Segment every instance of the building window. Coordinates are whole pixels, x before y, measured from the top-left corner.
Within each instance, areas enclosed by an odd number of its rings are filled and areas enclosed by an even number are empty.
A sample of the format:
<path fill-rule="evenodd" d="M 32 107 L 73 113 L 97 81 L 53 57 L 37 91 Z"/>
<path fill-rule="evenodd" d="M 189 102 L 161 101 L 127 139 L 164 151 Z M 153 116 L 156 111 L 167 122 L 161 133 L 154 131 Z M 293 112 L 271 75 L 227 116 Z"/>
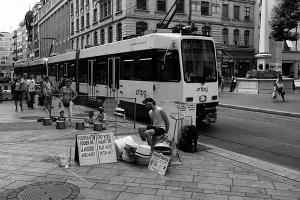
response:
<path fill-rule="evenodd" d="M 136 8 L 142 10 L 147 10 L 147 1 L 145 0 L 136 0 Z"/>
<path fill-rule="evenodd" d="M 79 12 L 79 0 L 76 0 L 76 12 Z"/>
<path fill-rule="evenodd" d="M 202 31 L 203 35 L 205 35 L 210 36 L 211 34 L 211 27 L 209 25 L 205 25 L 202 27 Z"/>
<path fill-rule="evenodd" d="M 162 12 L 166 12 L 166 0 L 157 0 L 157 11 Z"/>
<path fill-rule="evenodd" d="M 244 35 L 244 42 L 247 47 L 249 44 L 249 38 L 250 34 L 249 30 L 245 30 Z"/>
<path fill-rule="evenodd" d="M 116 40 L 118 41 L 122 40 L 122 24 L 120 23 L 118 23 L 116 27 Z"/>
<path fill-rule="evenodd" d="M 93 11 L 93 23 L 96 23 L 97 21 L 97 9 L 96 7 Z"/>
<path fill-rule="evenodd" d="M 227 4 L 223 4 L 222 7 L 222 17 L 226 19 L 230 18 L 229 17 L 228 12 L 228 5 Z"/>
<path fill-rule="evenodd" d="M 122 10 L 120 9 L 122 8 L 121 5 L 121 0 L 115 0 L 117 1 L 116 4 L 116 10 L 117 12 Z"/>
<path fill-rule="evenodd" d="M 80 9 L 83 9 L 84 7 L 84 0 L 81 0 L 80 7 Z"/>
<path fill-rule="evenodd" d="M 145 22 L 137 22 L 136 25 L 136 35 L 140 35 L 139 36 L 143 35 L 144 31 L 147 30 L 147 23 Z"/>
<path fill-rule="evenodd" d="M 84 47 L 84 36 L 82 36 L 81 41 L 81 49 L 85 48 Z"/>
<path fill-rule="evenodd" d="M 201 15 L 209 15 L 209 2 L 203 1 L 201 1 Z"/>
<path fill-rule="evenodd" d="M 102 19 L 111 15 L 111 1 L 109 0 L 110 1 L 104 0 L 106 1 L 102 1 L 100 4 L 100 19 Z"/>
<path fill-rule="evenodd" d="M 91 35 L 87 34 L 86 41 L 86 46 L 89 46 L 89 42 L 90 36 Z"/>
<path fill-rule="evenodd" d="M 75 50 L 73 49 L 74 47 L 74 40 L 71 40 L 71 50 Z"/>
<path fill-rule="evenodd" d="M 222 30 L 222 38 L 223 44 L 228 44 L 228 28 L 227 30 L 226 28 Z"/>
<path fill-rule="evenodd" d="M 235 29 L 237 30 L 234 30 L 234 36 L 233 37 L 235 38 L 233 38 L 235 46 L 236 45 L 240 44 L 239 43 L 239 30 Z"/>
<path fill-rule="evenodd" d="M 88 12 L 86 15 L 86 25 L 87 27 L 90 26 L 90 17 Z"/>
<path fill-rule="evenodd" d="M 185 0 L 182 0 L 178 5 L 177 9 L 177 13 L 179 13 L 183 14 L 185 9 L 184 4 L 185 6 Z"/>
<path fill-rule="evenodd" d="M 97 31 L 95 31 L 94 34 L 94 46 L 97 46 L 98 44 L 98 38 Z"/>
<path fill-rule="evenodd" d="M 245 21 L 249 21 L 250 19 L 250 7 L 246 7 L 245 10 Z"/>
<path fill-rule="evenodd" d="M 102 29 L 100 35 L 101 33 L 101 44 L 105 44 L 105 31 L 106 30 Z"/>
<path fill-rule="evenodd" d="M 77 38 L 76 41 L 76 49 L 79 49 L 79 38 Z"/>
<path fill-rule="evenodd" d="M 113 40 L 113 29 L 111 25 L 108 29 L 108 43 L 111 43 Z"/>
<path fill-rule="evenodd" d="M 75 33 L 74 32 L 74 22 L 71 22 L 71 34 Z"/>
<path fill-rule="evenodd" d="M 71 15 L 75 14 L 74 13 L 74 7 L 72 2 L 70 8 Z"/>
<path fill-rule="evenodd" d="M 76 19 L 76 31 L 79 31 L 79 19 Z"/>
<path fill-rule="evenodd" d="M 84 29 L 84 16 L 81 16 L 81 29 Z"/>
<path fill-rule="evenodd" d="M 240 18 L 240 6 L 234 6 L 234 18 L 235 20 L 239 20 Z"/>

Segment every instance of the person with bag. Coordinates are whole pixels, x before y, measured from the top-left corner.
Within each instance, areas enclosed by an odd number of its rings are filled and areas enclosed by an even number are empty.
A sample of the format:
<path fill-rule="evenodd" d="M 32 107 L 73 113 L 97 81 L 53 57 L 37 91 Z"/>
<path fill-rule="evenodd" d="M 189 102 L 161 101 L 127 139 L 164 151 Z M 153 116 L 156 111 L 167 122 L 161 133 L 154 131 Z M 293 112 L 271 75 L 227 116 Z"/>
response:
<path fill-rule="evenodd" d="M 278 77 L 276 81 L 276 84 L 278 88 L 278 92 L 281 96 L 284 103 L 285 101 L 284 96 L 285 94 L 283 84 L 283 79 L 281 74 L 278 74 Z"/>
<path fill-rule="evenodd" d="M 68 79 L 66 81 L 66 86 L 62 87 L 60 91 L 59 92 L 59 97 L 61 101 L 60 100 L 59 107 L 64 108 L 65 114 L 67 111 L 69 120 L 69 125 L 71 125 L 72 110 L 73 104 L 74 106 L 73 102 L 77 97 L 78 95 L 76 91 L 72 88 L 71 87 L 72 81 Z"/>
<path fill-rule="evenodd" d="M 187 125 L 183 127 L 183 131 L 179 141 L 178 144 L 178 149 L 182 151 L 191 153 L 196 152 L 197 152 L 197 145 L 198 137 L 196 129 L 197 128 L 193 125 Z"/>

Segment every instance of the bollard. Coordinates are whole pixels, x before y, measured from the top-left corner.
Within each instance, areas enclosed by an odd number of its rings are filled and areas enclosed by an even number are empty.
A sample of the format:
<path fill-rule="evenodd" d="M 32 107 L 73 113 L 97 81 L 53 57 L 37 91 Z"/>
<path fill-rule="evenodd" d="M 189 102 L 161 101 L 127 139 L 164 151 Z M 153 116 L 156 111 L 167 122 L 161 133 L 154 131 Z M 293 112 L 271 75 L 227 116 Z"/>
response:
<path fill-rule="evenodd" d="M 105 128 L 103 128 L 103 124 L 101 123 L 94 123 L 94 131 L 101 131 Z"/>
<path fill-rule="evenodd" d="M 56 124 L 56 129 L 65 129 L 66 127 L 65 121 L 57 121 Z"/>
<path fill-rule="evenodd" d="M 74 127 L 78 130 L 84 130 L 85 129 L 84 124 L 84 122 L 76 122 L 76 127 Z"/>
<path fill-rule="evenodd" d="M 50 126 L 51 124 L 51 119 L 49 118 L 44 118 L 43 121 L 43 125 L 46 126 Z"/>

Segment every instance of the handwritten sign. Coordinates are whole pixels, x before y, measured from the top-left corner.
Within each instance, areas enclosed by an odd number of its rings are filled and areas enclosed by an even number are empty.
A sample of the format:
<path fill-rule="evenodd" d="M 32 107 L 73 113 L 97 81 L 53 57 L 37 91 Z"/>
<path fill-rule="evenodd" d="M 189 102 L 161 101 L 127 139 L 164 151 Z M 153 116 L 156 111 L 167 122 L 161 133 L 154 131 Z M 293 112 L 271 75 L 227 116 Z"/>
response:
<path fill-rule="evenodd" d="M 153 150 L 152 154 L 148 167 L 151 171 L 154 171 L 161 175 L 165 175 L 168 165 L 170 158 L 162 154 L 158 153 L 154 151 Z"/>
<path fill-rule="evenodd" d="M 108 132 L 106 133 L 92 133 L 81 135 L 81 134 L 76 136 L 75 157 L 75 161 L 78 161 L 80 166 L 97 164 L 104 163 L 108 163 L 115 162 L 117 161 L 116 156 L 116 151 L 114 141 L 114 136 L 112 132 Z"/>
<path fill-rule="evenodd" d="M 96 138 L 97 144 L 96 142 L 98 153 L 99 163 L 106 163 L 117 162 L 116 153 L 116 151 L 113 137 L 114 137 L 112 132 L 107 133 L 97 134 Z"/>

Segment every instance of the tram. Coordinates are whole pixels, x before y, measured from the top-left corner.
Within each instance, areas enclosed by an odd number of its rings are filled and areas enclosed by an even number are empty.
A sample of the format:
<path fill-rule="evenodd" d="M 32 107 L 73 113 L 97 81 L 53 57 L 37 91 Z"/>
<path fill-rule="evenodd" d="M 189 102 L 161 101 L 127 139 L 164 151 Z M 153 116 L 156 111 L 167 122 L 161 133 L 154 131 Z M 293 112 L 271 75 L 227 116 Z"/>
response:
<path fill-rule="evenodd" d="M 41 62 L 33 63 L 28 63 L 27 68 L 34 72 L 45 72 L 56 86 L 60 79 L 65 75 L 72 79 L 74 86 L 79 93 L 87 95 L 90 99 L 99 96 L 126 98 L 135 98 L 138 106 L 142 106 L 142 101 L 147 97 L 151 97 L 157 101 L 162 100 L 168 100 L 195 103 L 197 104 L 196 116 L 198 120 L 204 120 L 210 123 L 216 121 L 216 107 L 218 104 L 218 91 L 215 44 L 211 37 L 190 34 L 172 33 L 156 33 L 147 35 L 71 52 L 47 58 Z M 17 73 L 25 70 L 15 69 Z"/>

